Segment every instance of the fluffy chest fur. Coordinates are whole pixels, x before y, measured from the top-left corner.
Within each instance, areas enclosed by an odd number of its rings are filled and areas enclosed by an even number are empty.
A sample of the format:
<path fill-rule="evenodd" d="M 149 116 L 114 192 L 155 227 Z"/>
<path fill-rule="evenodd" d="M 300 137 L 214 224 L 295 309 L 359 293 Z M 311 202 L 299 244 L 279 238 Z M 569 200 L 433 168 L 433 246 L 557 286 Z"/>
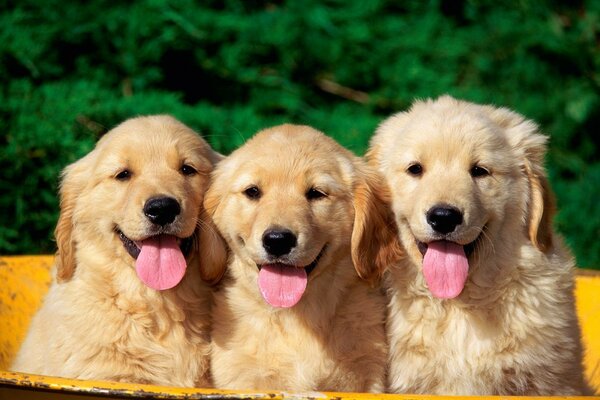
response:
<path fill-rule="evenodd" d="M 309 289 L 300 303 L 291 309 L 277 309 L 270 306 L 261 298 L 256 288 L 237 280 L 226 281 L 224 286 L 215 296 L 212 336 L 213 344 L 211 366 L 215 386 L 230 389 L 276 389 L 302 391 L 313 390 L 346 391 L 383 391 L 386 348 L 384 328 L 385 301 L 381 293 L 370 288 L 356 277 L 349 279 L 354 273 L 348 264 L 348 274 L 342 279 L 346 284 L 339 286 L 334 277 L 322 277 L 309 284 Z"/>
<path fill-rule="evenodd" d="M 537 267 L 540 263 L 535 253 L 525 248 L 520 266 L 503 265 L 493 269 L 504 272 L 491 279 L 497 283 L 495 288 L 487 287 L 485 278 L 480 279 L 481 288 L 471 279 L 464 294 L 457 300 L 437 300 L 424 291 L 422 280 L 414 265 L 406 265 L 402 268 L 393 268 L 387 279 L 390 296 L 387 330 L 390 342 L 390 369 L 388 384 L 391 391 L 400 393 L 516 395 L 580 394 L 584 386 L 581 374 L 581 352 L 578 327 L 575 319 L 570 262 L 559 262 L 560 257 L 550 258 L 552 274 Z"/>
<path fill-rule="evenodd" d="M 130 382 L 192 387 L 209 385 L 208 374 L 209 330 L 209 293 L 190 266 L 189 274 L 176 288 L 163 292 L 158 292 L 141 284 L 130 267 L 114 261 L 106 273 L 87 273 L 83 270 L 68 282 L 53 284 L 39 313 L 34 317 L 29 334 L 12 369 L 34 373 L 85 379 L 101 379 Z"/>

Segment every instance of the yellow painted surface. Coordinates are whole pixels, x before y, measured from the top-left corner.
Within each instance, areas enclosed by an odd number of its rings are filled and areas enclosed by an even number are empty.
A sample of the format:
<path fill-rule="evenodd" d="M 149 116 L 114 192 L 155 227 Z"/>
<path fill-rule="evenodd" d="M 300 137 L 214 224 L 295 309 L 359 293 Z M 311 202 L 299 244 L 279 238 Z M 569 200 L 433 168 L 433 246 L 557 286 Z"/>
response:
<path fill-rule="evenodd" d="M 209 389 L 180 388 L 137 384 L 130 384 L 101 381 L 79 380 L 18 374 L 7 372 L 0 372 L 0 399 L 3 393 L 12 394 L 8 390 L 14 385 L 19 385 L 26 388 L 51 391 L 63 394 L 63 399 L 65 394 L 79 395 L 85 398 L 88 395 L 102 395 L 111 398 L 122 398 L 203 399 L 207 400 L 224 399 L 266 399 L 275 400 L 300 399 L 315 400 L 319 399 L 330 400 L 366 400 L 370 399 L 391 400 L 425 400 L 429 399 L 433 400 L 482 399 L 487 398 L 491 396 L 444 396 L 422 395 L 402 395 L 355 393 L 323 392 L 308 392 L 300 393 L 276 391 L 259 392 L 255 391 L 232 391 Z M 585 397 L 581 396 L 557 397 L 534 397 L 540 400 L 545 398 L 558 399 L 596 399 L 600 397 Z M 509 399 L 533 399 L 533 397 L 519 396 L 514 396 Z M 18 399 L 27 399 L 25 395 L 20 395 Z M 499 397 L 497 398 L 507 398 L 507 396 Z M 3 391 L 3 385 L 7 390 Z"/>
<path fill-rule="evenodd" d="M 50 271 L 54 256 L 21 256 L 19 257 L 0 257 L 0 370 L 7 368 L 10 361 L 16 353 L 24 337 L 31 318 L 41 304 L 42 298 L 46 292 L 51 281 Z"/>
<path fill-rule="evenodd" d="M 480 399 L 484 397 L 459 397 L 416 395 L 398 395 L 310 392 L 310 393 L 227 391 L 207 389 L 181 388 L 119 383 L 102 381 L 78 380 L 8 372 L 8 367 L 26 333 L 31 317 L 39 307 L 51 281 L 51 271 L 53 256 L 15 256 L 11 257 L 0 257 L 0 399 L 84 399 L 101 397 L 108 398 L 141 398 L 186 399 L 192 398 L 209 400 L 222 399 L 308 399 L 355 400 L 378 399 L 421 400 Z M 577 278 L 577 306 L 586 352 L 585 360 L 587 377 L 595 388 L 600 388 L 600 272 L 582 272 Z M 526 397 L 511 397 L 511 399 L 533 399 Z M 551 397 L 556 399 L 568 397 Z"/>
<path fill-rule="evenodd" d="M 589 381 L 596 390 L 600 392 L 600 273 L 587 273 L 583 272 L 577 278 L 577 283 L 576 292 L 578 317 L 581 325 L 582 335 L 586 353 L 584 360 L 586 368 L 586 374 Z"/>

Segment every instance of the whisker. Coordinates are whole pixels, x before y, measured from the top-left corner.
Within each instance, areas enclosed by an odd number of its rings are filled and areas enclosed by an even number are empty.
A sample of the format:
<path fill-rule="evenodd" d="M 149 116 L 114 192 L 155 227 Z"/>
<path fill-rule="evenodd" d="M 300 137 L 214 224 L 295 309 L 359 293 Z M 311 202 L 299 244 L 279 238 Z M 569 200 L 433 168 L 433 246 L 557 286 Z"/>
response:
<path fill-rule="evenodd" d="M 214 231 L 214 227 L 212 225 L 201 219 L 198 219 L 196 223 L 196 226 L 199 231 Z"/>

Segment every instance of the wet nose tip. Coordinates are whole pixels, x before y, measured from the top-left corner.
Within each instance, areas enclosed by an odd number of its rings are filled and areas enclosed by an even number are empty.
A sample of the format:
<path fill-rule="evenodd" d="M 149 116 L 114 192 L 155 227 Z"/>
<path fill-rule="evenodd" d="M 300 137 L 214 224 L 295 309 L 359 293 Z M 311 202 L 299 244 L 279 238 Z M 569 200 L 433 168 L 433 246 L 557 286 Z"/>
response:
<path fill-rule="evenodd" d="M 278 257 L 290 253 L 297 243 L 297 238 L 291 230 L 283 229 L 271 229 L 264 232 L 262 240 L 264 248 L 268 254 Z"/>
<path fill-rule="evenodd" d="M 154 197 L 147 200 L 143 208 L 144 213 L 151 222 L 157 225 L 163 226 L 173 222 L 180 213 L 181 209 L 179 202 L 175 199 L 167 196 L 162 196 L 158 197 Z"/>
<path fill-rule="evenodd" d="M 461 224 L 463 220 L 463 214 L 456 207 L 448 206 L 439 206 L 431 208 L 427 213 L 427 221 L 432 228 L 437 232 L 445 234 L 449 233 L 455 230 L 457 226 Z"/>

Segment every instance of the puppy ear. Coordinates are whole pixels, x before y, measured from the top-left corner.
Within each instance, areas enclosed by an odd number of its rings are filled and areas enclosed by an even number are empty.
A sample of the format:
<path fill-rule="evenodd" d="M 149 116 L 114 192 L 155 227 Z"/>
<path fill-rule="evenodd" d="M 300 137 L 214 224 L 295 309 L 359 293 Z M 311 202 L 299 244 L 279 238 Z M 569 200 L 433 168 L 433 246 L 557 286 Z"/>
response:
<path fill-rule="evenodd" d="M 538 126 L 532 121 L 526 119 L 519 114 L 504 108 L 497 108 L 489 106 L 482 107 L 492 120 L 507 132 L 508 139 L 518 157 L 523 160 L 522 170 L 529 183 L 529 197 L 527 201 L 527 233 L 531 242 L 544 253 L 553 247 L 553 228 L 552 223 L 556 210 L 555 199 L 546 176 L 544 165 L 546 150 L 547 137 L 539 133 Z"/>
<path fill-rule="evenodd" d="M 359 178 L 354 193 L 354 201 L 355 215 L 351 243 L 351 254 L 357 272 L 360 277 L 372 283 L 377 282 L 381 277 L 386 268 L 396 262 L 402 254 L 402 249 L 399 242 L 399 238 L 391 206 L 391 195 L 379 176 L 372 170 L 366 166 L 359 170 Z"/>
<path fill-rule="evenodd" d="M 528 159 L 525 164 L 524 168 L 529 182 L 530 190 L 530 195 L 528 207 L 528 216 L 527 220 L 529 237 L 531 241 L 537 248 L 543 252 L 550 250 L 553 245 L 553 229 L 552 222 L 556 209 L 555 199 L 541 165 L 534 165 L 538 161 L 533 161 Z"/>
<path fill-rule="evenodd" d="M 225 156 L 218 152 L 210 148 L 208 152 L 208 158 L 209 160 L 213 166 L 213 167 L 225 158 Z"/>
<path fill-rule="evenodd" d="M 74 274 L 76 262 L 75 255 L 76 243 L 73 237 L 74 221 L 74 209 L 79 195 L 85 182 L 83 178 L 86 174 L 90 161 L 93 156 L 93 152 L 65 168 L 61 174 L 60 195 L 60 212 L 57 224 L 54 233 L 57 245 L 57 250 L 55 259 L 56 271 L 56 278 L 58 282 L 64 282 L 70 280 Z"/>
<path fill-rule="evenodd" d="M 213 221 L 212 217 L 218 204 L 219 200 L 215 193 L 209 189 L 205 197 L 203 210 L 200 217 L 200 225 L 202 228 L 198 238 L 200 259 L 200 274 L 202 279 L 209 284 L 213 285 L 219 282 L 223 275 L 226 269 L 228 258 L 228 252 L 226 244 Z"/>
<path fill-rule="evenodd" d="M 56 277 L 58 282 L 68 281 L 73 275 L 75 268 L 75 244 L 72 239 L 73 229 L 73 210 L 75 205 L 76 193 L 73 187 L 65 180 L 61 186 L 60 195 L 60 212 L 58 221 L 54 232 L 58 249 L 57 249 L 55 261 L 56 269 Z"/>

